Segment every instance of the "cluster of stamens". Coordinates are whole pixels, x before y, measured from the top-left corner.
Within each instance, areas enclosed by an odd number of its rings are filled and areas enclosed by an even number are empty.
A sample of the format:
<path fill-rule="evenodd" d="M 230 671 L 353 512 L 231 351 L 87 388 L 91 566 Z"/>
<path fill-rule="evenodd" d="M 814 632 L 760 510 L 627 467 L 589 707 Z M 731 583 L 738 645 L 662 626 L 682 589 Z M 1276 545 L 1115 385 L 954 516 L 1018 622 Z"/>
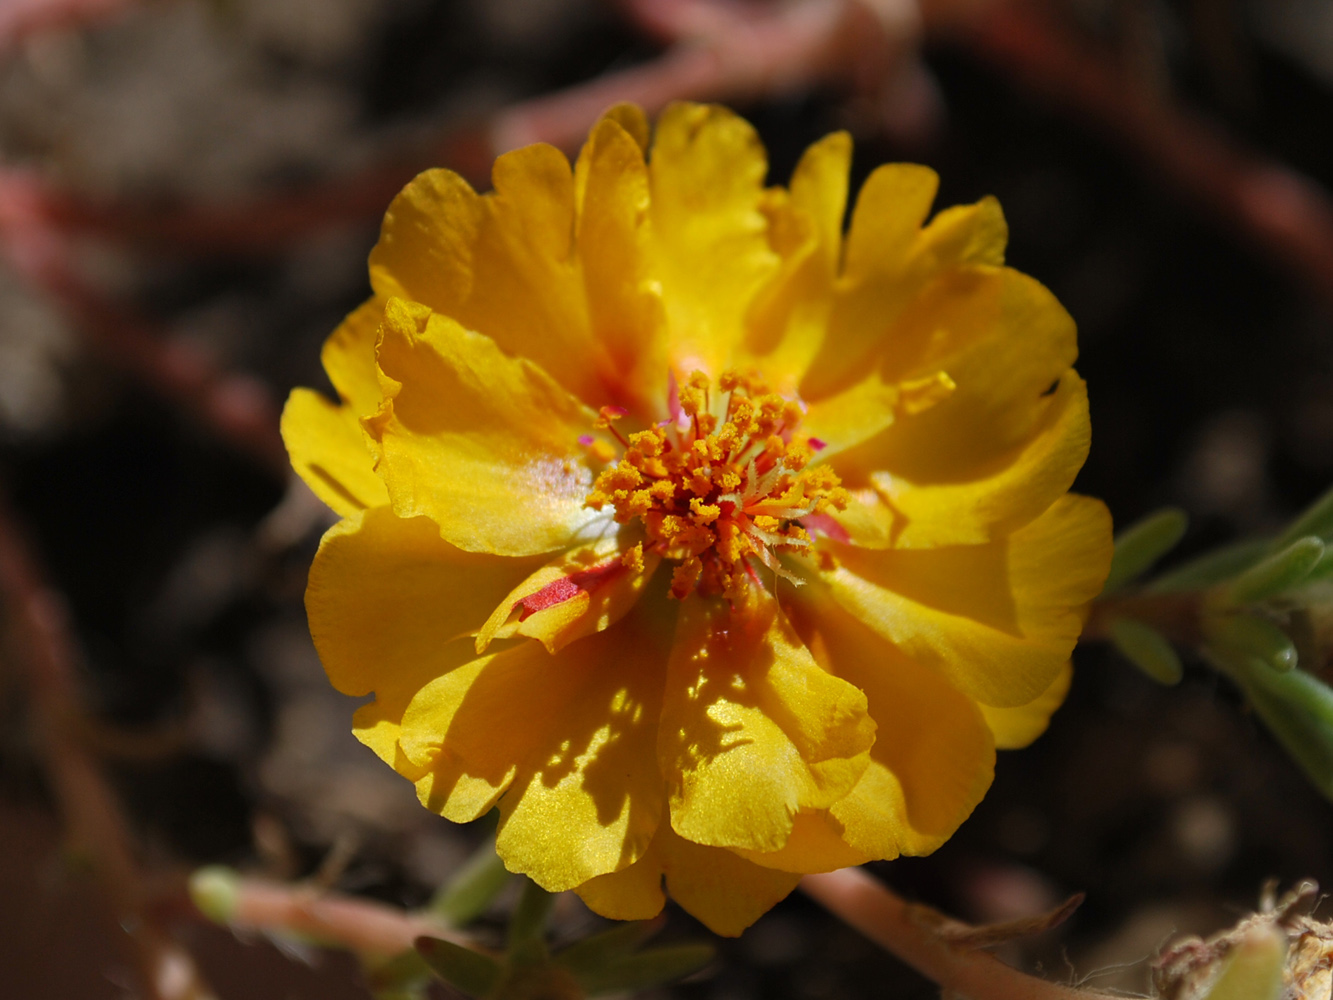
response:
<path fill-rule="evenodd" d="M 614 425 L 625 413 L 614 407 L 603 408 L 596 427 L 609 431 L 625 448 L 620 460 L 599 474 L 585 503 L 596 510 L 612 505 L 619 524 L 641 518 L 648 538 L 643 546 L 677 562 L 671 585 L 671 596 L 683 598 L 695 590 L 734 597 L 757 575 L 753 559 L 784 578 L 795 579 L 781 565 L 776 555 L 809 549 L 813 541 L 799 520 L 830 508 L 845 509 L 850 497 L 830 467 L 808 465 L 821 444 L 797 432 L 803 413 L 800 404 L 769 392 L 757 378 L 727 372 L 718 381 L 726 402 L 713 411 L 710 379 L 696 371 L 679 390 L 679 418 L 624 437 Z M 609 463 L 616 453 L 607 441 L 588 441 L 594 457 Z"/>

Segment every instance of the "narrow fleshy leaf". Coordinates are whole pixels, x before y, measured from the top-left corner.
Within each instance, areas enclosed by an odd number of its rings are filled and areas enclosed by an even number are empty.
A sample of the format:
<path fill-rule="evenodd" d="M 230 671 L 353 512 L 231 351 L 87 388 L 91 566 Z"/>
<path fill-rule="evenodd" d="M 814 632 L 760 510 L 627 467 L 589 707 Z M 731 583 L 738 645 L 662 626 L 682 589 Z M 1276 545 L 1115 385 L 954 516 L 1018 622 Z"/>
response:
<path fill-rule="evenodd" d="M 524 962 L 544 957 L 546 953 L 543 937 L 546 924 L 555 896 L 530 880 L 525 880 L 520 899 L 509 921 L 507 947 L 512 962 Z"/>
<path fill-rule="evenodd" d="M 1110 625 L 1111 639 L 1117 650 L 1153 680 L 1165 685 L 1176 685 L 1183 677 L 1183 668 L 1179 657 L 1169 641 L 1157 630 L 1146 624 L 1134 619 L 1120 619 Z"/>
<path fill-rule="evenodd" d="M 1284 672 L 1296 667 L 1298 659 L 1297 649 L 1290 637 L 1278 626 L 1266 620 L 1249 615 L 1240 614 L 1211 619 L 1204 625 L 1210 645 L 1232 649 L 1239 654 L 1256 658 L 1274 670 Z"/>
<path fill-rule="evenodd" d="M 1330 489 L 1306 509 L 1279 537 L 1274 543 L 1274 549 L 1282 548 L 1301 538 L 1308 536 L 1315 536 L 1326 542 L 1333 539 L 1333 489 Z"/>
<path fill-rule="evenodd" d="M 1155 579 L 1145 589 L 1152 593 L 1170 593 L 1204 589 L 1229 579 L 1254 565 L 1269 552 L 1270 543 L 1265 540 L 1248 540 L 1206 553 Z"/>
<path fill-rule="evenodd" d="M 1117 534 L 1114 543 L 1115 547 L 1110 571 L 1103 589 L 1104 594 L 1112 593 L 1141 576 L 1160 558 L 1176 546 L 1184 534 L 1188 525 L 1188 518 L 1181 509 L 1168 507 L 1154 512 Z"/>
<path fill-rule="evenodd" d="M 421 936 L 415 943 L 417 950 L 434 972 L 452 986 L 471 997 L 482 997 L 489 993 L 500 980 L 502 969 L 498 961 L 492 957 L 442 939 Z"/>
<path fill-rule="evenodd" d="M 625 922 L 593 936 L 577 941 L 559 953 L 554 961 L 577 975 L 595 971 L 625 958 L 661 929 L 664 924 L 663 917 L 651 920 Z"/>
<path fill-rule="evenodd" d="M 661 985 L 700 970 L 711 962 L 715 956 L 715 950 L 711 945 L 699 943 L 657 948 L 635 954 L 618 962 L 577 975 L 578 983 L 591 995 L 615 992 L 633 992 Z"/>
<path fill-rule="evenodd" d="M 489 839 L 461 866 L 437 893 L 428 906 L 428 911 L 452 926 L 462 927 L 479 917 L 508 883 L 512 876 L 495 852 L 494 839 Z"/>
<path fill-rule="evenodd" d="M 1240 574 L 1227 589 L 1226 598 L 1229 603 L 1240 605 L 1263 601 L 1279 595 L 1300 585 L 1305 580 L 1324 554 L 1324 544 L 1318 537 L 1308 536 L 1299 539 Z"/>
<path fill-rule="evenodd" d="M 1333 799 L 1333 690 L 1317 678 L 1301 670 L 1278 673 L 1256 659 L 1218 650 L 1208 650 L 1210 657 L 1239 683 L 1256 711 L 1279 742 L 1326 798 Z"/>

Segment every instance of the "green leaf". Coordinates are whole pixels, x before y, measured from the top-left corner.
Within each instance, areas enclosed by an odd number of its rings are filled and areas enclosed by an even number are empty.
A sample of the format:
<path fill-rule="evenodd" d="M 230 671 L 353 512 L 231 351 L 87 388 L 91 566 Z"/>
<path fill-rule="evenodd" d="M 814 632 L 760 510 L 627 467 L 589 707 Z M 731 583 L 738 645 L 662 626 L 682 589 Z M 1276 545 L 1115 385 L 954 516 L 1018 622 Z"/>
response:
<path fill-rule="evenodd" d="M 654 920 L 627 922 L 585 939 L 575 942 L 555 956 L 554 961 L 577 974 L 617 961 L 633 952 L 661 928 L 665 921 L 659 918 Z"/>
<path fill-rule="evenodd" d="M 1305 536 L 1315 536 L 1324 541 L 1333 541 L 1333 489 L 1330 489 L 1306 509 L 1273 543 L 1273 549 L 1280 549 Z"/>
<path fill-rule="evenodd" d="M 491 992 L 499 982 L 502 974 L 502 967 L 495 958 L 442 939 L 426 937 L 416 939 L 415 945 L 418 952 L 434 972 L 455 988 L 473 997 L 482 997 Z"/>
<path fill-rule="evenodd" d="M 1149 515 L 1117 534 L 1114 545 L 1114 553 L 1110 571 L 1103 589 L 1103 594 L 1110 594 L 1142 575 L 1154 563 L 1178 544 L 1188 526 L 1188 516 L 1179 508 L 1164 508 Z"/>
<path fill-rule="evenodd" d="M 1298 663 L 1297 649 L 1290 637 L 1276 625 L 1266 620 L 1249 615 L 1239 614 L 1210 618 L 1205 621 L 1204 628 L 1210 645 L 1231 649 L 1242 655 L 1256 658 L 1274 670 L 1281 672 L 1293 669 Z"/>
<path fill-rule="evenodd" d="M 1227 588 L 1226 600 L 1233 604 L 1240 605 L 1258 602 L 1278 596 L 1304 582 L 1324 554 L 1324 544 L 1318 537 L 1310 536 L 1299 539 L 1241 573 Z"/>
<path fill-rule="evenodd" d="M 575 974 L 579 984 L 590 995 L 612 992 L 642 990 L 680 978 L 702 969 L 714 959 L 715 952 L 710 944 L 685 944 L 647 950 L 606 966 Z"/>
<path fill-rule="evenodd" d="M 1283 980 L 1287 946 L 1285 936 L 1272 924 L 1253 928 L 1237 943 L 1220 976 L 1201 1000 L 1280 1000 L 1286 993 Z"/>
<path fill-rule="evenodd" d="M 554 895 L 543 889 L 530 879 L 526 879 L 517 905 L 511 916 L 508 929 L 508 952 L 512 961 L 517 963 L 532 962 L 545 958 L 546 950 L 543 938 L 547 918 L 554 901 Z"/>
<path fill-rule="evenodd" d="M 1231 578 L 1259 561 L 1270 549 L 1270 542 L 1263 540 L 1249 540 L 1224 547 L 1202 555 L 1159 577 L 1149 584 L 1145 590 L 1154 593 L 1180 592 L 1204 589 Z"/>
<path fill-rule="evenodd" d="M 1279 674 L 1257 659 L 1209 647 L 1205 651 L 1218 666 L 1235 679 L 1244 691 L 1256 712 L 1282 746 L 1326 797 L 1333 799 L 1333 691 L 1319 679 L 1299 669 Z"/>
<path fill-rule="evenodd" d="M 462 927 L 481 915 L 509 882 L 511 875 L 496 854 L 493 839 L 488 839 L 454 874 L 436 894 L 427 907 L 428 911 L 451 926 Z"/>
<path fill-rule="evenodd" d="M 1183 666 L 1171 643 L 1154 628 L 1137 620 L 1125 618 L 1113 621 L 1109 627 L 1110 637 L 1117 650 L 1148 676 L 1159 683 L 1166 685 L 1178 684 L 1183 675 Z"/>

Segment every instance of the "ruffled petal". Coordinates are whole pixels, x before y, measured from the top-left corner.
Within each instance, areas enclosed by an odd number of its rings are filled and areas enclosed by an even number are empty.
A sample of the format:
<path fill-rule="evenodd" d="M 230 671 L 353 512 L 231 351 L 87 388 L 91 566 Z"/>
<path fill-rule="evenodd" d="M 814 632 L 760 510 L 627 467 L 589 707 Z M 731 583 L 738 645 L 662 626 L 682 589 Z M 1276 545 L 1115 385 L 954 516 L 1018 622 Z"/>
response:
<path fill-rule="evenodd" d="M 785 395 L 796 395 L 801 379 L 824 340 L 842 248 L 842 227 L 847 198 L 852 146 L 848 133 L 838 132 L 826 136 L 806 149 L 793 174 L 789 193 L 780 187 L 767 190 L 764 203 L 770 245 L 782 260 L 779 270 L 753 301 L 747 313 L 744 352 L 738 366 L 762 369 L 771 389 Z"/>
<path fill-rule="evenodd" d="M 619 405 L 647 420 L 665 418 L 668 359 L 665 310 L 660 286 L 652 273 L 649 177 L 642 144 L 648 126 L 637 109 L 638 120 L 623 105 L 610 111 L 594 128 L 579 157 L 575 171 L 578 212 L 576 242 L 596 352 L 586 362 L 597 368 L 604 396 L 597 403 Z"/>
<path fill-rule="evenodd" d="M 525 579 L 500 602 L 477 635 L 476 652 L 483 653 L 492 640 L 520 635 L 540 640 L 552 654 L 575 640 L 602 631 L 619 621 L 637 601 L 662 559 L 656 552 L 643 553 L 639 532 L 618 527 L 607 517 L 604 535 L 593 543 L 569 550 Z"/>
<path fill-rule="evenodd" d="M 896 472 L 873 472 L 867 477 L 869 486 L 855 492 L 864 508 L 834 514 L 855 544 L 873 548 L 892 547 L 914 548 L 983 543 L 1033 519 L 1068 490 L 1087 455 L 1090 443 L 1090 426 L 1086 385 L 1072 368 L 1063 374 L 1054 392 L 1038 401 L 1040 420 L 1025 441 L 993 457 L 949 470 L 947 459 L 938 463 L 927 481 L 915 482 Z"/>
<path fill-rule="evenodd" d="M 421 306 L 394 299 L 387 304 L 378 357 L 387 399 L 383 410 L 364 424 L 379 452 L 377 470 L 385 482 L 396 513 L 403 517 L 429 515 L 445 538 L 465 549 L 523 556 L 563 548 L 577 541 L 580 531 L 604 516 L 583 506 L 593 478 L 578 437 L 591 427 L 596 416 L 531 362 L 504 356 L 495 342 Z"/>
<path fill-rule="evenodd" d="M 1051 717 L 1063 702 L 1068 692 L 1072 678 L 1072 664 L 1066 663 L 1051 684 L 1038 698 L 1024 705 L 1007 708 L 996 707 L 982 704 L 979 708 L 994 736 L 997 749 L 1020 749 L 1029 745 L 1045 732 Z"/>
<path fill-rule="evenodd" d="M 677 102 L 666 109 L 659 118 L 649 163 L 654 273 L 660 284 L 670 332 L 670 362 L 679 377 L 699 368 L 716 377 L 732 365 L 734 352 L 744 333 L 744 315 L 756 293 L 778 269 L 779 259 L 769 246 L 761 206 L 767 163 L 764 149 L 753 127 L 726 108 Z"/>
<path fill-rule="evenodd" d="M 872 486 L 901 511 L 903 523 L 897 545 L 974 544 L 1029 518 L 1066 489 L 1086 456 L 1088 437 L 1085 389 L 1070 367 L 1077 352 L 1073 322 L 1048 290 L 1014 270 L 975 267 L 948 273 L 920 295 L 896 326 L 895 337 L 906 357 L 885 360 L 878 372 L 883 381 L 946 377 L 953 388 L 925 408 L 901 417 L 884 431 L 829 460 L 850 487 Z"/>
<path fill-rule="evenodd" d="M 831 806 L 824 836 L 838 831 L 849 850 L 873 859 L 929 853 L 949 838 L 981 799 L 992 781 L 995 753 L 994 741 L 976 704 L 937 672 L 918 664 L 843 610 L 819 583 L 811 583 L 792 599 L 792 619 L 820 664 L 865 691 L 870 713 L 879 726 L 868 769 L 849 794 Z M 829 860 L 837 855 L 826 847 Z"/>
<path fill-rule="evenodd" d="M 672 827 L 684 838 L 702 844 L 773 852 L 784 846 L 792 830 L 792 817 L 802 808 L 826 808 L 850 789 L 865 768 L 876 727 L 866 712 L 864 695 L 851 685 L 828 674 L 817 665 L 770 602 L 750 616 L 733 613 L 725 603 L 694 597 L 683 604 L 669 667 L 657 754 L 669 790 Z"/>
<path fill-rule="evenodd" d="M 642 856 L 658 826 L 663 799 L 662 781 L 653 754 L 660 708 L 666 644 L 652 616 L 631 614 L 610 630 L 589 637 L 552 656 L 538 643 L 527 642 L 494 655 L 478 658 L 431 682 L 415 696 L 403 718 L 400 746 L 407 759 L 428 772 L 416 785 L 422 803 L 450 819 L 463 822 L 480 816 L 498 802 L 501 814 L 496 850 L 509 868 L 526 874 L 551 891 L 567 890 L 599 875 L 625 868 Z"/>
<path fill-rule="evenodd" d="M 1112 548 L 1110 517 L 1101 501 L 1067 494 L 1029 525 L 989 544 L 922 550 L 868 550 L 826 541 L 839 566 L 821 572 L 835 600 L 914 660 L 933 669 L 977 701 L 996 706 L 1024 705 L 1042 695 L 1065 664 L 1080 632 L 1089 602 L 1097 595 L 1109 569 Z"/>
<path fill-rule="evenodd" d="M 373 356 L 383 304 L 372 299 L 351 313 L 325 342 L 322 354 L 323 364 L 342 402 L 336 405 L 317 392 L 297 387 L 290 395 L 281 417 L 281 432 L 294 469 L 321 500 L 341 516 L 388 503 L 387 493 L 373 470 L 374 461 L 358 418 L 376 411 L 382 399 Z"/>
<path fill-rule="evenodd" d="M 612 919 L 648 919 L 660 912 L 664 903 L 663 878 L 673 900 L 717 935 L 736 937 L 794 889 L 801 876 L 757 865 L 728 850 L 692 843 L 677 836 L 667 823 L 662 823 L 647 853 L 635 864 L 614 874 L 604 875 L 577 887 L 575 891 L 593 911 Z"/>
<path fill-rule="evenodd" d="M 735 853 L 759 865 L 796 874 L 827 872 L 846 867 L 853 867 L 875 859 L 873 856 L 853 847 L 847 842 L 843 825 L 826 810 L 805 810 L 794 816 L 792 834 L 784 847 L 778 851 L 766 853 L 735 849 Z"/>
<path fill-rule="evenodd" d="M 325 534 L 310 570 L 306 604 L 312 636 L 332 685 L 347 695 L 362 696 L 374 691 L 377 700 L 359 709 L 354 727 L 357 736 L 391 765 L 395 764 L 400 723 L 408 703 L 424 685 L 475 657 L 472 636 L 505 593 L 534 568 L 536 562 L 465 552 L 440 539 L 438 527 L 425 518 L 402 520 L 385 507 L 351 515 Z"/>
<path fill-rule="evenodd" d="M 382 480 L 376 475 L 359 418 L 351 406 L 334 404 L 314 390 L 298 388 L 292 390 L 282 413 L 280 429 L 294 470 L 319 498 L 340 516 L 347 517 L 365 509 L 388 504 L 388 495 Z"/>
<path fill-rule="evenodd" d="M 573 246 L 575 227 L 574 177 L 565 155 L 549 145 L 537 144 L 498 157 L 493 169 L 494 192 L 478 196 L 461 176 L 447 170 L 430 170 L 418 176 L 392 201 L 370 260 L 371 282 L 380 298 L 399 297 L 422 303 L 491 338 L 507 353 L 533 360 L 568 389 L 593 406 L 605 403 L 593 359 L 596 353 L 588 319 L 583 280 Z"/>

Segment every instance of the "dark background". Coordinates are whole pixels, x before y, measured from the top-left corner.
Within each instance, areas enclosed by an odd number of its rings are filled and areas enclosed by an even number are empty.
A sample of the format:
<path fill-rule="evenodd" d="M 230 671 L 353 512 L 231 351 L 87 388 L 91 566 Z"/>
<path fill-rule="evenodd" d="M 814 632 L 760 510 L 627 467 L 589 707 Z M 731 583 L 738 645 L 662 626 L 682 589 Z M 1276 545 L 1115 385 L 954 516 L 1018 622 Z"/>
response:
<path fill-rule="evenodd" d="M 296 500 L 275 520 L 285 481 L 149 385 L 56 297 L 0 267 L 0 485 L 53 584 L 67 597 L 82 658 L 81 681 L 104 760 L 129 810 L 146 867 L 169 876 L 212 861 L 290 879 L 324 872 L 340 890 L 418 906 L 480 837 L 420 810 L 408 786 L 349 736 L 352 703 L 328 689 L 310 644 L 301 605 L 304 577 L 323 523 Z M 940 207 L 996 194 L 1011 225 L 1010 263 L 1048 285 L 1077 319 L 1095 434 L 1078 490 L 1105 498 L 1119 524 L 1170 502 L 1193 516 L 1182 554 L 1273 529 L 1333 481 L 1333 299 L 1087 109 L 1045 101 L 969 43 L 943 39 L 924 49 L 943 110 L 931 131 L 858 135 L 854 185 L 878 163 L 910 158 L 940 171 Z M 505 104 L 655 58 L 661 48 L 607 3 L 533 0 L 182 0 L 144 4 L 102 24 L 35 33 L 0 56 L 0 152 L 5 163 L 90 198 L 152 206 L 228 205 L 357 175 L 386 149 L 484 116 Z M 1217 676 L 1194 664 L 1178 689 L 1159 688 L 1099 646 L 1080 648 L 1072 695 L 1034 748 L 1001 756 L 993 790 L 957 836 L 934 856 L 874 866 L 899 890 L 971 921 L 1029 915 L 1079 890 L 1089 898 L 1068 926 L 1003 953 L 1057 978 L 1095 974 L 1094 986 L 1146 989 L 1145 960 L 1177 931 L 1212 932 L 1252 909 L 1265 878 L 1333 880 L 1333 808 L 1306 783 Z M 75 241 L 74 267 L 103 294 L 160 326 L 159 336 L 228 371 L 249 373 L 279 401 L 293 385 L 327 386 L 317 361 L 321 340 L 368 291 L 363 262 L 377 231 L 373 219 L 317 230 L 292 245 L 200 252 L 103 237 Z M 1084 0 L 1052 14 L 1169 103 L 1216 124 L 1237 143 L 1333 187 L 1333 60 L 1314 59 L 1333 22 L 1321 3 L 1156 3 Z M 11 651 L 0 666 L 0 993 L 33 998 L 126 996 L 125 946 L 89 875 L 61 844 L 37 735 Z M 710 975 L 669 992 L 684 997 L 930 997 L 931 987 L 797 894 L 732 943 Z M 174 925 L 222 997 L 364 997 L 348 957 L 246 941 L 187 917 Z M 773 183 L 784 183 L 804 146 L 848 121 L 846 94 L 834 87 L 803 87 L 734 104 L 758 127 L 770 151 Z M 571 937 L 596 924 L 574 900 L 557 909 L 556 933 Z M 667 937 L 702 936 L 687 916 L 673 910 Z"/>

